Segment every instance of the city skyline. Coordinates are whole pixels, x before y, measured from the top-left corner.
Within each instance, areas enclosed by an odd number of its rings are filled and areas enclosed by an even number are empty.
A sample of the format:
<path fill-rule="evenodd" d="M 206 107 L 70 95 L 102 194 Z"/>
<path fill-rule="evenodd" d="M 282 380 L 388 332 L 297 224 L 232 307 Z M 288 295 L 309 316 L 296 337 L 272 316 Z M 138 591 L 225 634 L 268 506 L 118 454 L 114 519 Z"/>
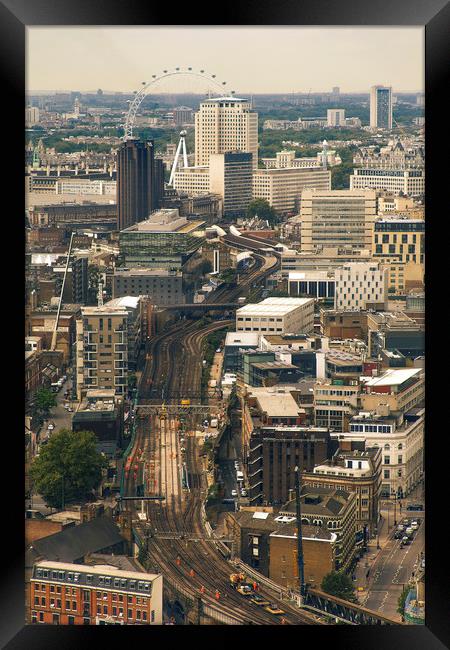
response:
<path fill-rule="evenodd" d="M 120 92 L 131 92 L 152 75 L 174 67 L 200 69 L 217 75 L 218 80 L 226 80 L 226 89 L 241 93 L 325 92 L 338 85 L 342 93 L 368 93 L 371 86 L 380 84 L 393 87 L 393 92 L 424 92 L 424 29 L 420 27 L 385 28 L 261 27 L 177 27 L 114 27 L 100 28 L 96 26 L 91 28 L 65 27 L 34 27 L 26 29 L 27 53 L 26 86 L 28 92 L 52 92 L 66 90 L 89 92 L 100 88 Z M 250 50 L 251 55 L 244 59 L 241 52 Z M 313 57 L 314 65 L 310 65 L 312 53 L 322 55 Z M 75 54 L 78 66 L 72 67 Z M 308 66 L 301 66 L 302 60 L 308 61 Z M 231 31 L 233 48 L 229 47 Z M 383 44 L 382 52 L 379 46 L 381 36 Z M 58 50 L 57 59 L 52 55 Z"/>

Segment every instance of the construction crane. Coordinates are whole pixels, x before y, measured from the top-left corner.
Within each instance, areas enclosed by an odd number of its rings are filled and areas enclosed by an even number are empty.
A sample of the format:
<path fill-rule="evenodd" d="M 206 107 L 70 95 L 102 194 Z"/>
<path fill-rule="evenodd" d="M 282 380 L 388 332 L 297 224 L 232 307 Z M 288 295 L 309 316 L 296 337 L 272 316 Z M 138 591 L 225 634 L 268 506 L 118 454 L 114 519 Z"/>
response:
<path fill-rule="evenodd" d="M 72 247 L 74 234 L 72 231 L 71 235 L 67 257 L 61 290 L 59 300 L 57 312 L 53 334 L 50 348 L 51 352 L 56 350 L 57 338 L 57 333 L 59 322 L 60 315 L 62 304 L 63 296 L 67 274 L 70 261 Z"/>

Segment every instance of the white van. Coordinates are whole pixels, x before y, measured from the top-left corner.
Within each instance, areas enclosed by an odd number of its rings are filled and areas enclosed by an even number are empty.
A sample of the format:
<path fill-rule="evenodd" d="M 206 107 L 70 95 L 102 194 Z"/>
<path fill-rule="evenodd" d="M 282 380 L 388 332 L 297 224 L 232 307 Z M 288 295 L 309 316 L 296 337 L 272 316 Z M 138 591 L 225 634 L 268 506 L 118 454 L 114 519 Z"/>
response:
<path fill-rule="evenodd" d="M 242 471 L 237 471 L 236 473 L 237 481 L 239 482 L 244 480 L 244 476 Z"/>

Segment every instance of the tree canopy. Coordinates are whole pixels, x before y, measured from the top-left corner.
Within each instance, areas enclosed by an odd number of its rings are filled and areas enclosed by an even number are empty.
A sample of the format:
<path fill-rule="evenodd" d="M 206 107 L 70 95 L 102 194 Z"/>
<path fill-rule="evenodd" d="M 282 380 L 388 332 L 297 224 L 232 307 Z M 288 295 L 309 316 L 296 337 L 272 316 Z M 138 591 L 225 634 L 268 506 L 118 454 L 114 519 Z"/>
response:
<path fill-rule="evenodd" d="M 95 434 L 90 431 L 84 431 L 74 432 L 67 429 L 63 429 L 58 432 L 54 433 L 46 445 L 41 447 L 40 455 L 33 460 L 30 472 L 34 485 L 34 490 L 43 497 L 48 506 L 56 508 L 63 507 L 66 502 L 85 499 L 100 483 L 102 476 L 102 470 L 108 466 L 108 462 L 101 453 L 97 452 Z"/>
<path fill-rule="evenodd" d="M 327 593 L 351 602 L 357 602 L 352 581 L 349 576 L 341 571 L 332 571 L 323 577 L 321 586 L 323 591 Z"/>
<path fill-rule="evenodd" d="M 36 410 L 40 412 L 42 415 L 47 416 L 49 415 L 51 409 L 56 406 L 57 402 L 54 394 L 49 390 L 45 388 L 41 388 L 36 392 L 35 399 L 35 404 Z"/>
<path fill-rule="evenodd" d="M 278 221 L 278 217 L 276 212 L 273 207 L 271 207 L 268 201 L 261 198 L 257 198 L 252 201 L 249 205 L 247 212 L 247 217 L 254 217 L 256 214 L 260 219 L 268 221 L 270 225 L 276 224 Z"/>

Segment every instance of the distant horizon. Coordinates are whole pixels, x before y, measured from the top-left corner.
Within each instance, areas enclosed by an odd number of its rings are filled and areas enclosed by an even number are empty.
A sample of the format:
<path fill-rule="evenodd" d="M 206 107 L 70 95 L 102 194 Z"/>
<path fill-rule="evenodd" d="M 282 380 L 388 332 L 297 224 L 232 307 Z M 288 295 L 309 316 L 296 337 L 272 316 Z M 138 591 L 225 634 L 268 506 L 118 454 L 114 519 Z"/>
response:
<path fill-rule="evenodd" d="M 26 95 L 43 95 L 76 93 L 85 94 L 97 94 L 98 88 L 94 90 L 66 89 L 54 89 L 44 90 L 40 89 L 34 90 L 26 90 Z M 278 95 L 282 96 L 289 95 L 304 95 L 308 96 L 308 93 L 296 92 L 297 91 L 275 92 L 266 91 L 264 92 L 248 92 L 244 91 L 239 93 L 234 93 L 235 96 L 242 95 L 252 96 L 265 95 Z M 189 92 L 161 92 L 155 92 L 155 95 L 186 95 L 201 96 L 203 93 Z M 393 87 L 392 92 L 393 95 L 407 95 L 424 94 L 424 90 L 396 91 Z M 337 96 L 370 94 L 370 86 L 368 90 L 360 90 L 340 92 Z M 133 94 L 133 91 L 126 91 L 110 90 L 101 88 L 102 92 L 107 95 L 112 94 L 119 94 L 128 95 Z M 315 91 L 310 93 L 311 96 L 317 95 L 332 94 L 332 90 L 323 90 L 321 91 Z M 223 93 L 223 96 L 228 96 L 227 93 Z M 371 84 L 374 85 L 382 85 L 380 84 Z"/>

